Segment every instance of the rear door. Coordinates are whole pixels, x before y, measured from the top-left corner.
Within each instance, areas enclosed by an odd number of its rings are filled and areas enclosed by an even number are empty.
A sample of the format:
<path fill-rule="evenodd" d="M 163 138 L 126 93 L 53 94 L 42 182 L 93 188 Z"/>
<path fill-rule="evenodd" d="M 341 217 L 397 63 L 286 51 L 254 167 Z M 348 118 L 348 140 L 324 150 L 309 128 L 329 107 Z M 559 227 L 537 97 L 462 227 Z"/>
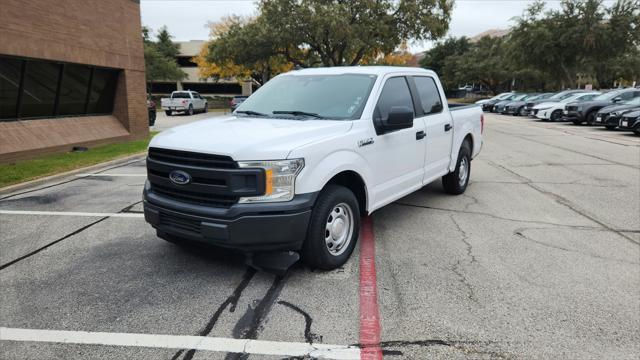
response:
<path fill-rule="evenodd" d="M 429 183 L 435 178 L 447 173 L 451 159 L 453 135 L 453 121 L 450 113 L 445 111 L 443 101 L 435 79 L 432 76 L 412 76 L 413 88 L 420 105 L 416 111 L 416 117 L 424 122 L 426 129 L 426 154 L 424 164 L 424 171 L 423 184 Z"/>

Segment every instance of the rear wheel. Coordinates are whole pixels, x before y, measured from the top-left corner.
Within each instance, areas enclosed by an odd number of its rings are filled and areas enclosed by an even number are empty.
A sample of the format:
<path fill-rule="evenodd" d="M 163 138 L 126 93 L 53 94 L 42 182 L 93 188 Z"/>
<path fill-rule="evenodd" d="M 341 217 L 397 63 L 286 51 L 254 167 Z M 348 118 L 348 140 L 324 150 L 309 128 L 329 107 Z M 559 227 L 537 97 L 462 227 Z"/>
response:
<path fill-rule="evenodd" d="M 445 192 L 450 194 L 457 195 L 464 193 L 468 185 L 471 166 L 471 146 L 468 141 L 464 141 L 459 152 L 455 170 L 452 172 L 442 177 L 442 182 Z"/>
<path fill-rule="evenodd" d="M 550 116 L 550 120 L 555 122 L 561 120 L 562 116 L 562 110 L 556 110 L 552 112 Z"/>
<path fill-rule="evenodd" d="M 194 114 L 194 112 L 193 105 L 190 104 L 188 108 L 188 115 L 190 115 L 190 116 Z"/>
<path fill-rule="evenodd" d="M 348 260 L 354 248 L 358 238 L 360 222 L 360 214 L 357 200 L 354 194 L 346 187 L 330 184 L 320 193 L 313 210 L 306 239 L 303 246 L 302 253 L 303 260 L 309 267 L 325 270 L 332 270 L 341 266 Z"/>
<path fill-rule="evenodd" d="M 208 105 L 209 104 L 205 103 L 203 111 L 203 113 L 207 113 L 208 111 Z"/>

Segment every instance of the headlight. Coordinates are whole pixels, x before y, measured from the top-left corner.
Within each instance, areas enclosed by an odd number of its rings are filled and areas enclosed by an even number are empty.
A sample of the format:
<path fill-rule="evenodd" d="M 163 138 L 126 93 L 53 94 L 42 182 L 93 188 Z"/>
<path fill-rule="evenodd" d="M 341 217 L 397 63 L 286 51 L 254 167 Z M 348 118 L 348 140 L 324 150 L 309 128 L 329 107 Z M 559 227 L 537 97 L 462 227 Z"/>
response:
<path fill-rule="evenodd" d="M 582 106 L 577 106 L 576 110 L 577 108 L 577 111 L 581 111 L 582 110 Z"/>
<path fill-rule="evenodd" d="M 240 197 L 239 203 L 276 202 L 283 202 L 292 200 L 295 194 L 294 189 L 296 177 L 304 166 L 304 159 L 300 158 L 301 159 L 261 161 L 255 161 L 239 162 L 239 167 L 244 168 L 262 168 L 265 172 L 265 194 L 260 196 L 250 197 Z"/>

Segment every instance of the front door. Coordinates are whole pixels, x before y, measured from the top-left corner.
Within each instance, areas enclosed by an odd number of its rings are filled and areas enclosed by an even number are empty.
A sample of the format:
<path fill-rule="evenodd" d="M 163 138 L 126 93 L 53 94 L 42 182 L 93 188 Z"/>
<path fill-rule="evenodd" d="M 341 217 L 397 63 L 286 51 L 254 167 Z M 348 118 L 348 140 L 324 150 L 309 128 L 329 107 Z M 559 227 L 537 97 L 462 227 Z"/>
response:
<path fill-rule="evenodd" d="M 420 188 L 422 183 L 423 173 L 423 166 L 425 158 L 425 142 L 417 133 L 426 131 L 422 119 L 414 119 L 413 127 L 379 134 L 373 138 L 374 142 L 370 146 L 362 147 L 362 153 L 375 170 L 374 177 L 372 204 L 375 208 L 382 206 L 396 199 L 399 194 L 408 194 Z M 392 107 L 407 107 L 415 110 L 413 101 L 407 80 L 404 76 L 388 78 L 383 87 L 374 112 L 374 118 L 387 118 Z"/>

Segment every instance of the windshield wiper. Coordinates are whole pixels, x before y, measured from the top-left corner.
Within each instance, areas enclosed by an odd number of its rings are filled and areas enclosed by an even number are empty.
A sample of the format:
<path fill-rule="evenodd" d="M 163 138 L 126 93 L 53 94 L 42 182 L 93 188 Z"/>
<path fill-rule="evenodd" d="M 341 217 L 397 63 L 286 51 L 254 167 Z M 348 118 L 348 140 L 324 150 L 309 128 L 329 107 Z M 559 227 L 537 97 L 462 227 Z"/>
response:
<path fill-rule="evenodd" d="M 235 113 L 242 114 L 250 115 L 255 116 L 270 117 L 270 115 L 263 113 L 250 110 L 243 110 L 239 111 L 235 111 Z"/>
<path fill-rule="evenodd" d="M 303 111 L 299 111 L 293 110 L 295 111 L 274 111 L 271 113 L 276 114 L 288 114 L 296 116 L 307 116 L 316 118 L 320 119 L 324 119 L 326 118 L 316 113 L 307 112 Z"/>

